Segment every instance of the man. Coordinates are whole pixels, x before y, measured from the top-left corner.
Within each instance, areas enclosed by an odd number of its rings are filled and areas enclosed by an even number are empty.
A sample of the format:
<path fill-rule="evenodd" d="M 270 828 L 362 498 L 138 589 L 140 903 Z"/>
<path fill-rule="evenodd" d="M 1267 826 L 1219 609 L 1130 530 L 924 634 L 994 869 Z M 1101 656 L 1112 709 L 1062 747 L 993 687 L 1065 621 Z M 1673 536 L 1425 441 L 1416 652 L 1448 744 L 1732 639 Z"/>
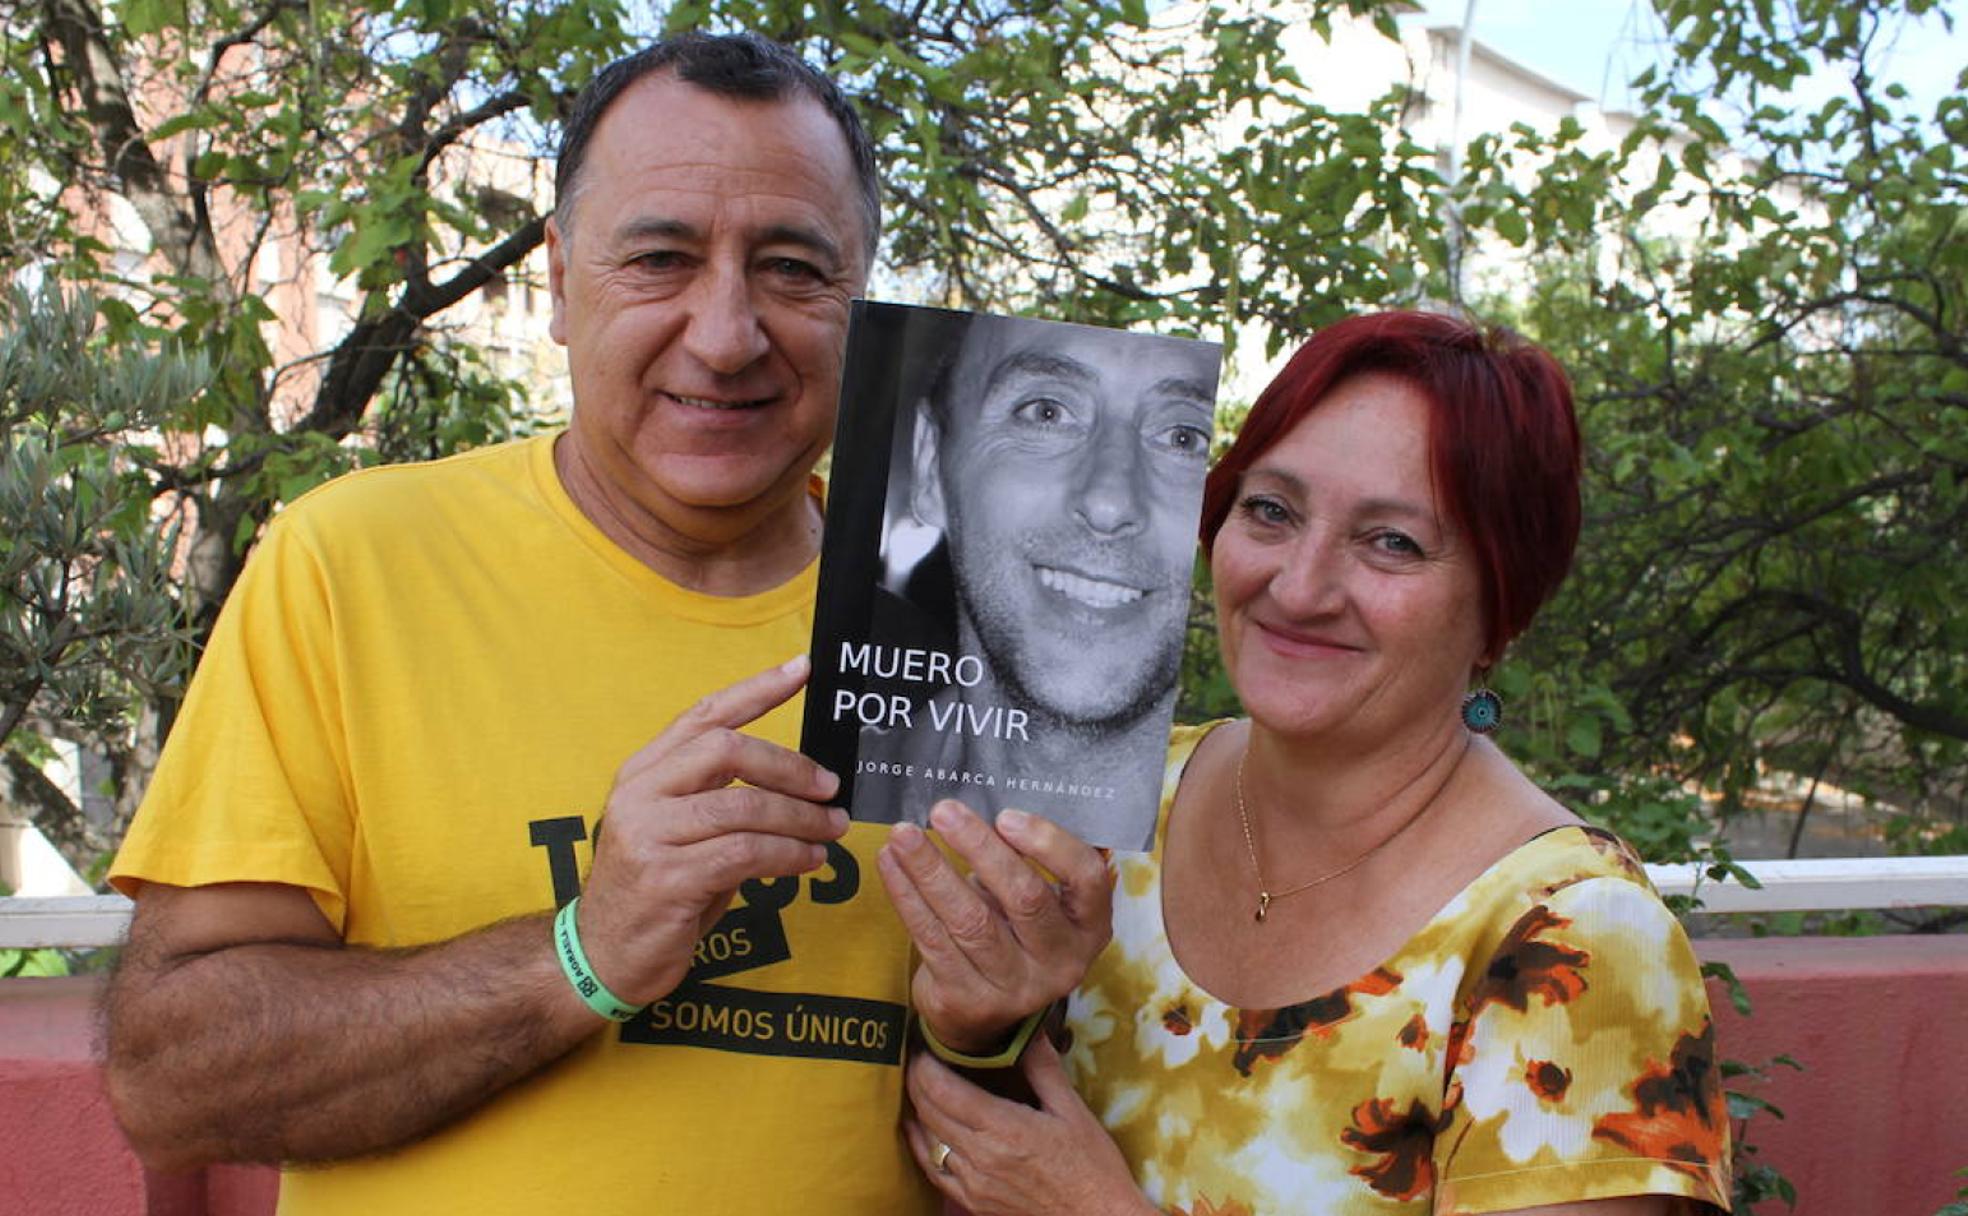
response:
<path fill-rule="evenodd" d="M 956 654 L 983 657 L 965 679 L 950 682 L 916 718 L 975 723 L 976 729 L 920 730 L 863 741 L 861 782 L 885 760 L 904 799 L 904 816 L 920 823 L 933 800 L 947 796 L 990 809 L 1011 805 L 1039 813 L 1095 843 L 1144 848 L 1152 832 L 1188 607 L 1195 521 L 1208 454 L 1217 371 L 1215 347 L 1208 344 L 1016 318 L 989 317 L 973 320 L 917 411 L 911 509 L 916 521 L 941 531 L 945 543 L 925 563 L 948 568 L 957 625 Z"/>
<path fill-rule="evenodd" d="M 810 473 L 832 430 L 848 300 L 863 289 L 876 238 L 878 195 L 867 137 L 837 89 L 785 50 L 759 39 L 686 36 L 611 65 L 578 101 L 564 138 L 548 240 L 555 338 L 567 345 L 576 406 L 568 431 L 425 466 L 371 470 L 312 493 L 273 523 L 225 611 L 112 879 L 138 903 L 108 1007 L 109 1093 L 134 1145 L 155 1166 L 234 1160 L 333 1165 L 285 1175 L 282 1212 L 699 1212 L 916 1210 L 926 1202 L 895 1131 L 909 957 L 892 909 L 865 877 L 879 840 L 821 804 L 837 781 L 791 750 L 806 646 L 821 509 Z M 1035 894 L 1010 842 L 1077 884 L 952 946 L 1024 959 L 1031 985 L 1000 997 L 965 992 L 927 969 L 915 982 L 937 1033 L 963 1051 L 991 1045 L 1017 1015 L 1065 987 L 1106 931 L 1083 854 L 1061 839 L 966 825 L 953 842 L 997 891 Z M 910 847 L 900 864 L 933 906 L 970 896 L 928 847 Z"/>

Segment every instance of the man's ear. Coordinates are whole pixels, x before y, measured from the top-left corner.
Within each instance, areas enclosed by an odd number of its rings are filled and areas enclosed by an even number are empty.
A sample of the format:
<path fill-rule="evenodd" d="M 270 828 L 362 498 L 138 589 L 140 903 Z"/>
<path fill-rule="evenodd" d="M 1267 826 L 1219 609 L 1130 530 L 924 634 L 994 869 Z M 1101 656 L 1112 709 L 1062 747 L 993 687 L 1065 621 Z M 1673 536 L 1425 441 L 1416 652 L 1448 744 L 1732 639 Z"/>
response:
<path fill-rule="evenodd" d="M 913 443 L 913 475 L 911 491 L 911 511 L 920 524 L 940 530 L 947 530 L 947 516 L 937 454 L 940 443 L 940 432 L 927 400 L 917 403 Z"/>
<path fill-rule="evenodd" d="M 553 341 L 564 346 L 566 342 L 565 291 L 565 260 L 568 254 L 567 240 L 560 230 L 557 217 L 550 216 L 545 227 L 545 239 L 548 262 L 551 311 L 549 334 Z"/>

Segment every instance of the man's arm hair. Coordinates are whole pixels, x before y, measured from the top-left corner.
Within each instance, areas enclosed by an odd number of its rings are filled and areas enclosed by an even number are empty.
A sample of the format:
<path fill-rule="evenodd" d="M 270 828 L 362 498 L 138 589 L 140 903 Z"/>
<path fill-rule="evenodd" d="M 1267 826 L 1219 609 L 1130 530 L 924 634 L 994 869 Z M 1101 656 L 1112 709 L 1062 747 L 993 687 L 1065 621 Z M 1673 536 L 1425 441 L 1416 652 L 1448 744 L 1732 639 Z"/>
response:
<path fill-rule="evenodd" d="M 585 1004 L 561 971 L 546 913 L 508 921 L 414 950 L 348 947 L 305 890 L 291 885 L 238 883 L 188 888 L 148 883 L 139 890 L 131 933 L 107 1000 L 108 1088 L 117 1116 L 140 1155 L 153 1167 L 180 1168 L 213 1161 L 326 1162 L 384 1151 L 430 1134 L 567 1053 L 608 1024 Z M 630 1005 L 660 1000 L 685 978 L 698 942 L 747 881 L 785 878 L 818 870 L 849 826 L 846 813 L 826 806 L 837 781 L 811 759 L 740 729 L 798 693 L 810 669 L 802 656 L 703 697 L 618 769 L 582 900 L 582 937 L 596 975 Z"/>
<path fill-rule="evenodd" d="M 129 939 L 106 994 L 108 1096 L 131 1142 L 148 1166 L 175 1169 L 216 1162 L 328 1162 L 384 1151 L 432 1133 L 563 1055 L 607 1024 L 585 1007 L 558 968 L 547 914 L 505 921 L 436 945 L 407 949 L 346 947 L 304 889 L 283 885 L 239 883 L 193 888 L 148 884 L 139 891 Z"/>

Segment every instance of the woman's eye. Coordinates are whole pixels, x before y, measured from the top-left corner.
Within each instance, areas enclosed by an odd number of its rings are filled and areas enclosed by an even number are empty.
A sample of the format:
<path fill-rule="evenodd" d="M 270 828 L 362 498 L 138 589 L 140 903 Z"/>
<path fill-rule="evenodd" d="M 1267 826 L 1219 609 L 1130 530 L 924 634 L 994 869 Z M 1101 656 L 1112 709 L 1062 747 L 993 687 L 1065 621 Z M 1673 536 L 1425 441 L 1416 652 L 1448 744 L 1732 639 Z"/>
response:
<path fill-rule="evenodd" d="M 1385 531 L 1375 535 L 1374 542 L 1376 547 L 1389 554 L 1407 557 L 1423 557 L 1423 551 L 1419 543 L 1405 534 L 1394 531 Z"/>
<path fill-rule="evenodd" d="M 1239 504 L 1240 511 L 1247 517 L 1261 524 L 1283 524 L 1289 522 L 1290 516 L 1283 504 L 1274 499 L 1259 495 L 1244 498 Z"/>

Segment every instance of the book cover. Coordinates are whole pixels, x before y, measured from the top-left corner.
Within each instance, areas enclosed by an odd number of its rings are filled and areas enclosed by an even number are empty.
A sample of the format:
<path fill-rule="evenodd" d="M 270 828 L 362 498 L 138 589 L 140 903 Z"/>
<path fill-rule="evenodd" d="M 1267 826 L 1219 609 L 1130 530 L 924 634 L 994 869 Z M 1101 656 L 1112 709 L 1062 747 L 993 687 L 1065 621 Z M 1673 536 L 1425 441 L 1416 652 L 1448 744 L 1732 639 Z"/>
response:
<path fill-rule="evenodd" d="M 1220 361 L 1216 344 L 1074 324 L 856 301 L 848 337 L 823 544 L 801 750 L 842 776 L 839 802 L 859 821 L 923 823 L 936 800 L 954 797 L 988 818 L 1009 807 L 1044 815 L 1095 845 L 1141 850 L 1153 836 L 1176 690 Z"/>

